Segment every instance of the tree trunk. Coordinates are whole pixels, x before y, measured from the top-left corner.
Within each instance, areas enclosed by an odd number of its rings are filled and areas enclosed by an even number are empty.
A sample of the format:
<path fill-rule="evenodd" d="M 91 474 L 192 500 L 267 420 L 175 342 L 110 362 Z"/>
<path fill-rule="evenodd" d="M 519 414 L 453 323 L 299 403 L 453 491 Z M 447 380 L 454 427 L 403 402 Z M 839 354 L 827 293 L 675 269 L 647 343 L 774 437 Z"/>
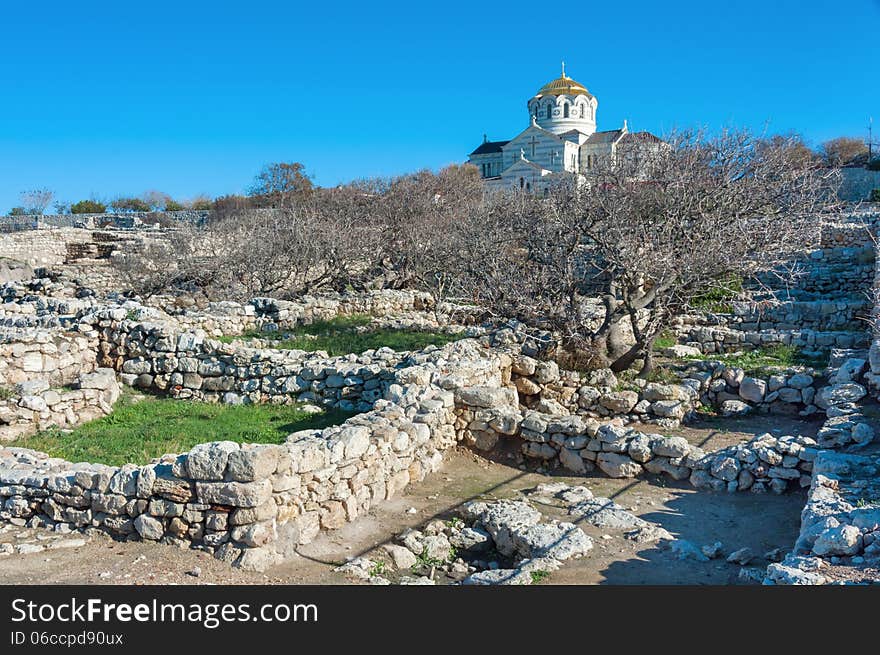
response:
<path fill-rule="evenodd" d="M 610 360 L 615 360 L 626 355 L 632 347 L 632 335 L 629 331 L 625 329 L 624 316 L 613 319 L 610 325 L 607 338 L 607 354 Z"/>
<path fill-rule="evenodd" d="M 640 356 L 644 350 L 646 344 L 639 342 L 637 342 L 630 347 L 625 353 L 613 360 L 610 366 L 611 370 L 615 373 L 619 373 L 629 369 Z"/>
<path fill-rule="evenodd" d="M 648 377 L 654 369 L 654 359 L 653 350 L 654 342 L 656 337 L 651 337 L 645 345 L 645 351 L 643 364 L 638 376 L 643 379 Z"/>

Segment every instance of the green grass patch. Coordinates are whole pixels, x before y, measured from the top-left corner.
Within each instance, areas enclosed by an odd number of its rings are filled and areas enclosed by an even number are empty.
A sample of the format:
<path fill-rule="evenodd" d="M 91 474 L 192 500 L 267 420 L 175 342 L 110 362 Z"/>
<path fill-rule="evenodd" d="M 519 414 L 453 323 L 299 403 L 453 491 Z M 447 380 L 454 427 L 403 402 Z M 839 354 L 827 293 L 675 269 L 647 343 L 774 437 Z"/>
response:
<path fill-rule="evenodd" d="M 692 300 L 691 305 L 696 309 L 714 313 L 731 313 L 733 309 L 731 303 L 734 300 L 742 293 L 743 287 L 743 280 L 741 276 L 735 275 L 731 275 L 726 278 L 718 281 L 716 285 L 704 292 L 698 295 Z"/>
<path fill-rule="evenodd" d="M 372 319 L 367 315 L 350 315 L 300 326 L 291 331 L 283 332 L 259 332 L 253 331 L 237 336 L 224 336 L 219 339 L 227 344 L 237 340 L 257 338 L 271 341 L 274 348 L 302 350 L 310 352 L 325 351 L 332 356 L 359 353 L 384 347 L 388 347 L 396 351 L 411 351 L 420 350 L 430 345 L 441 346 L 461 338 L 460 335 L 423 331 L 415 331 L 399 329 L 362 329 L 369 325 Z"/>
<path fill-rule="evenodd" d="M 677 345 L 678 341 L 674 335 L 668 332 L 663 332 L 654 340 L 653 349 L 656 352 L 661 352 L 665 349 Z"/>
<path fill-rule="evenodd" d="M 52 429 L 19 439 L 7 445 L 33 449 L 75 462 L 85 461 L 118 466 L 127 463 L 147 464 L 151 459 L 167 453 L 182 453 L 200 443 L 227 439 L 240 443 L 282 443 L 290 433 L 305 429 L 318 429 L 344 422 L 352 413 L 335 410 L 315 414 L 307 413 L 295 405 L 225 405 L 150 397 L 140 400 L 131 395 L 125 395 L 118 402 L 110 415 L 82 424 L 70 432 Z"/>
<path fill-rule="evenodd" d="M 543 570 L 535 570 L 530 573 L 532 584 L 539 584 L 546 580 L 550 577 L 550 572 Z"/>
<path fill-rule="evenodd" d="M 13 390 L 6 387 L 0 386 L 0 400 L 8 400 L 12 398 L 16 395 Z"/>
<path fill-rule="evenodd" d="M 730 367 L 741 368 L 749 375 L 759 375 L 768 373 L 777 368 L 786 368 L 796 366 L 807 366 L 815 368 L 822 368 L 828 365 L 828 356 L 818 357 L 809 357 L 793 346 L 778 345 L 729 355 L 704 355 L 695 359 L 720 361 Z"/>

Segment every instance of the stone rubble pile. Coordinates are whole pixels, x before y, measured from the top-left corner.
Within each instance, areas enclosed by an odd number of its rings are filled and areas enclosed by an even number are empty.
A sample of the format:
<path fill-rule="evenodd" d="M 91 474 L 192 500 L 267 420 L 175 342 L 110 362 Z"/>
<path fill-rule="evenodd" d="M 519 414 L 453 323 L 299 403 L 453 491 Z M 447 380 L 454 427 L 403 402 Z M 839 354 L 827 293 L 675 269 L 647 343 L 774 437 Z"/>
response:
<path fill-rule="evenodd" d="M 449 521 L 432 520 L 419 530 L 409 529 L 397 536 L 394 543 L 385 544 L 375 551 L 346 563 L 335 570 L 351 578 L 367 581 L 371 584 L 390 584 L 393 579 L 399 584 L 436 584 L 437 580 L 453 584 L 474 585 L 529 585 L 558 568 L 567 560 L 584 556 L 593 549 L 592 539 L 573 523 L 548 520 L 528 501 L 503 499 L 492 501 L 471 501 L 456 509 L 456 517 Z"/>

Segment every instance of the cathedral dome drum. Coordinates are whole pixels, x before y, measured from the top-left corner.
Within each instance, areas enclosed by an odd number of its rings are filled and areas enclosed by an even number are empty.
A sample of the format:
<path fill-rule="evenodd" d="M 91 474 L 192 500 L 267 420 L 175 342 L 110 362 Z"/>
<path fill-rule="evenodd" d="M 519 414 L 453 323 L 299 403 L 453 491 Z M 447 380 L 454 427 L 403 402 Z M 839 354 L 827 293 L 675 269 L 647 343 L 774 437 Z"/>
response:
<path fill-rule="evenodd" d="M 567 76 L 563 63 L 561 76 L 545 84 L 528 102 L 528 108 L 531 118 L 541 127 L 554 133 L 559 134 L 573 130 L 589 135 L 596 131 L 596 116 L 597 100 L 584 85 Z"/>

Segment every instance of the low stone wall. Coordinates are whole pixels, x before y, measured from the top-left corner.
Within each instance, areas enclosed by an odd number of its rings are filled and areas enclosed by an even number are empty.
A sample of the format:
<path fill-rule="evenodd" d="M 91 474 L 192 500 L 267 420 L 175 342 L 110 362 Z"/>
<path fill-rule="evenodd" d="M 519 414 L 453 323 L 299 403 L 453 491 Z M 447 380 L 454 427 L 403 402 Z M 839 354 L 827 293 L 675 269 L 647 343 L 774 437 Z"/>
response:
<path fill-rule="evenodd" d="M 747 351 L 781 345 L 794 347 L 800 350 L 826 352 L 832 349 L 854 349 L 867 348 L 870 341 L 869 334 L 863 329 L 856 331 L 818 331 L 808 329 L 745 331 L 723 326 L 685 325 L 678 332 L 680 342 L 698 348 L 703 354 L 721 354 L 742 351 Z"/>
<path fill-rule="evenodd" d="M 806 504 L 802 512 L 800 534 L 792 552 L 780 563 L 775 563 L 768 566 L 764 584 L 820 585 L 835 581 L 828 571 L 830 566 L 857 567 L 864 564 L 880 566 L 880 490 L 877 480 L 880 475 L 880 458 L 825 451 L 821 451 L 815 460 L 812 480 Z"/>
<path fill-rule="evenodd" d="M 797 367 L 765 373 L 762 378 L 746 375 L 744 370 L 715 361 L 696 361 L 678 366 L 676 373 L 680 378 L 677 383 L 651 383 L 638 379 L 623 385 L 610 370 L 596 370 L 586 374 L 562 370 L 552 361 L 542 361 L 515 352 L 512 356 L 511 383 L 518 392 L 519 402 L 528 408 L 551 414 L 583 414 L 597 418 L 621 418 L 628 422 L 652 422 L 664 427 L 674 427 L 692 412 L 699 402 L 728 416 L 745 414 L 753 410 L 761 412 L 798 413 L 806 417 L 821 410 L 814 403 L 816 388 L 823 384 L 822 376 L 810 367 Z"/>
<path fill-rule="evenodd" d="M 127 319 L 125 309 L 107 309 L 95 313 L 82 321 L 100 334 L 98 364 L 120 371 L 120 379 L 125 385 L 168 393 L 173 397 L 225 403 L 312 402 L 349 410 L 366 411 L 384 394 L 394 377 L 393 369 L 401 363 L 403 356 L 389 349 L 382 349 L 361 354 L 329 358 L 324 354 L 290 350 L 256 349 L 206 338 L 203 331 L 178 332 L 175 326 L 164 323 L 140 323 Z"/>
<path fill-rule="evenodd" d="M 348 295 L 293 303 L 257 299 L 251 305 L 218 304 L 202 317 L 184 312 L 174 316 L 130 302 L 115 306 L 85 304 L 64 320 L 77 332 L 51 332 L 81 343 L 96 356 L 91 364 L 115 370 L 124 383 L 206 401 L 241 402 L 311 402 L 363 412 L 340 426 L 292 434 L 278 447 L 215 442 L 198 445 L 187 453 L 167 455 L 150 464 L 113 467 L 66 462 L 21 449 L 0 450 L 0 520 L 54 528 L 102 529 L 116 536 L 195 546 L 244 568 L 261 569 L 313 538 L 319 530 L 337 528 L 441 465 L 443 451 L 459 441 L 483 451 L 513 439 L 523 455 L 547 468 L 563 467 L 581 475 L 594 470 L 616 478 L 659 473 L 709 490 L 776 492 L 808 484 L 818 448 L 864 444 L 875 437 L 854 404 L 867 394 L 859 382 L 868 362 L 854 358 L 843 363 L 825 387 L 812 371 L 783 371 L 762 380 L 713 362 L 697 362 L 680 370 L 680 384 L 638 383 L 623 386 L 610 371 L 572 372 L 536 358 L 533 336 L 502 338 L 499 332 L 405 355 L 385 349 L 330 359 L 317 353 L 260 349 L 212 340 L 200 326 L 227 316 L 237 324 L 273 329 L 345 313 L 387 313 L 424 308 L 418 295 L 378 293 L 360 297 Z M 650 432 L 644 425 L 675 426 L 701 402 L 732 410 L 826 412 L 828 418 L 817 438 L 765 435 L 714 453 L 705 453 L 683 439 Z M 95 407 L 106 413 L 119 391 L 111 370 L 92 374 L 113 380 L 100 390 L 80 370 L 79 387 L 66 396 L 45 383 L 46 353 L 39 349 L 40 366 L 5 406 L 15 412 L 15 425 L 73 425 Z M 46 315 L 59 315 L 62 304 L 44 303 Z"/>
<path fill-rule="evenodd" d="M 204 221 L 211 213 L 206 210 L 183 210 L 179 211 L 132 212 L 114 213 L 37 215 L 23 216 L 0 217 L 0 233 L 5 233 L 63 228 L 91 229 L 102 228 L 121 228 L 125 229 L 142 228 L 152 228 L 186 222 L 198 223 Z"/>
<path fill-rule="evenodd" d="M 97 340 L 84 335 L 69 334 L 46 330 L 28 330 L 15 332 L 14 341 L 4 342 L 0 341 L 0 387 L 8 387 L 18 383 L 36 379 L 45 380 L 52 386 L 63 386 L 71 383 L 83 373 L 92 371 L 96 366 Z"/>
<path fill-rule="evenodd" d="M 245 304 L 229 301 L 208 304 L 203 310 L 179 310 L 174 307 L 174 299 L 157 299 L 179 328 L 185 330 L 201 329 L 211 336 L 239 335 L 252 331 L 276 332 L 321 320 L 328 320 L 341 316 L 364 314 L 376 317 L 400 316 L 424 311 L 431 306 L 432 300 L 428 294 L 412 291 L 379 290 L 363 293 L 324 294 L 319 296 L 305 296 L 293 302 L 258 296 Z"/>
<path fill-rule="evenodd" d="M 312 539 L 322 529 L 336 529 L 440 466 L 443 450 L 455 444 L 453 393 L 441 387 L 457 383 L 499 383 L 496 365 L 489 365 L 472 343 L 462 342 L 398 372 L 397 382 L 389 387 L 387 397 L 376 402 L 373 410 L 334 427 L 291 434 L 283 445 L 238 445 L 229 441 L 202 444 L 181 455 L 166 455 L 153 465 L 113 467 L 89 464 L 73 464 L 24 449 L 0 449 L 0 496 L 4 497 L 0 519 L 19 524 L 50 527 L 98 528 L 120 537 L 194 545 L 242 568 L 260 570 Z"/>
<path fill-rule="evenodd" d="M 20 382 L 12 386 L 10 395 L 0 400 L 0 442 L 9 441 L 34 432 L 52 427 L 69 428 L 110 413 L 121 392 L 114 373 L 111 369 L 98 369 L 93 372 L 80 374 L 69 387 L 60 388 L 54 387 L 45 379 L 39 378 Z"/>
<path fill-rule="evenodd" d="M 748 413 L 753 410 L 766 413 L 797 413 L 803 416 L 809 416 L 827 408 L 816 406 L 816 388 L 823 384 L 821 375 L 811 368 L 800 367 L 769 372 L 762 375 L 746 375 L 743 369 L 709 361 L 702 363 L 701 370 L 690 373 L 683 383 L 690 385 L 700 393 L 700 400 L 703 404 L 717 409 L 723 416 L 734 416 Z"/>
<path fill-rule="evenodd" d="M 779 275 L 772 271 L 758 276 L 760 284 L 751 286 L 751 302 L 733 301 L 726 312 L 710 312 L 679 317 L 674 328 L 679 342 L 698 347 L 705 353 L 722 353 L 776 345 L 789 345 L 806 350 L 825 351 L 835 348 L 866 348 L 868 344 L 866 320 L 872 312 L 870 292 L 875 275 L 876 255 L 873 237 L 880 222 L 880 213 L 873 209 L 852 208 L 839 217 L 816 217 L 822 224 L 820 247 L 804 254 L 784 267 L 795 271 L 796 278 L 791 286 L 781 287 Z M 776 298 L 772 303 L 766 289 L 774 289 Z"/>

